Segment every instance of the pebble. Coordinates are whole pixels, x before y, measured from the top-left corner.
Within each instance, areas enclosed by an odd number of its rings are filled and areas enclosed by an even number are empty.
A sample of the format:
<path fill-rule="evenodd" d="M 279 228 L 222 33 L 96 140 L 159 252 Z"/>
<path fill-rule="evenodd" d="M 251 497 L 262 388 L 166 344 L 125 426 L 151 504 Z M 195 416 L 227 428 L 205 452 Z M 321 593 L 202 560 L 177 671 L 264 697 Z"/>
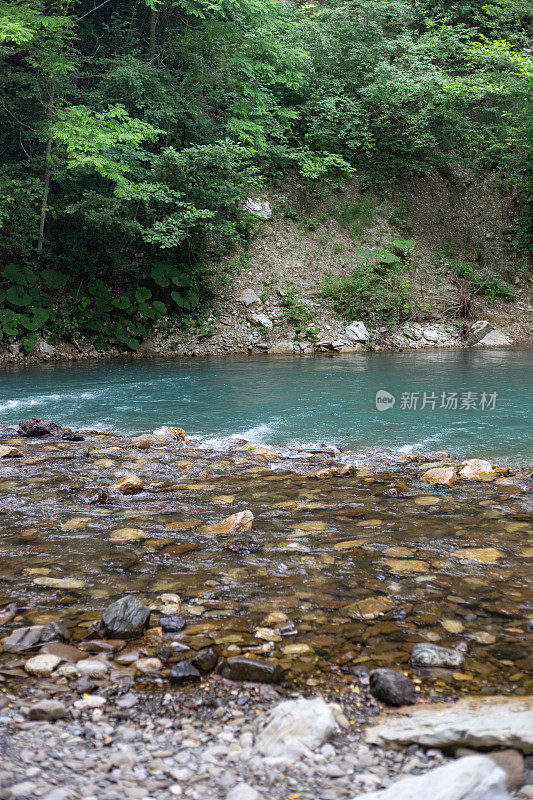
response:
<path fill-rule="evenodd" d="M 51 721 L 57 720 L 65 717 L 67 713 L 66 707 L 59 701 L 52 699 L 45 699 L 29 707 L 28 713 L 28 719 L 36 721 L 46 720 Z"/>
<path fill-rule="evenodd" d="M 50 675 L 53 671 L 60 663 L 60 658 L 51 654 L 40 654 L 27 660 L 24 665 L 24 668 L 29 674 L 41 677 Z"/>

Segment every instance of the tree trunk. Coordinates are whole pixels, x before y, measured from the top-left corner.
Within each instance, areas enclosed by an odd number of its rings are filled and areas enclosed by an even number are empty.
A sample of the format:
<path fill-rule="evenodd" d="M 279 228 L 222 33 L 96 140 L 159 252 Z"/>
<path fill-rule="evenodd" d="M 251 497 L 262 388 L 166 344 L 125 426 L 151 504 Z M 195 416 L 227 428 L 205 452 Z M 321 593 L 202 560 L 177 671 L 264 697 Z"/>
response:
<path fill-rule="evenodd" d="M 37 256 L 41 256 L 43 249 L 44 233 L 48 203 L 49 188 L 50 182 L 50 173 L 51 151 L 52 141 L 51 128 L 53 116 L 53 106 L 55 94 L 55 82 L 53 79 L 50 86 L 48 113 L 48 120 L 49 134 L 46 142 L 45 155 L 45 165 L 43 191 L 37 248 Z"/>

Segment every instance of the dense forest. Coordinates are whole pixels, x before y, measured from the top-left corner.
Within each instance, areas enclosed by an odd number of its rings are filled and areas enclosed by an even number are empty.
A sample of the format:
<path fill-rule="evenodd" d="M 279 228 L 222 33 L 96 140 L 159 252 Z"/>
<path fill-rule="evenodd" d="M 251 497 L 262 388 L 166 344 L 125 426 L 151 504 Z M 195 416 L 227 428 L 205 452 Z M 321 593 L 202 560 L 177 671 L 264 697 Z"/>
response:
<path fill-rule="evenodd" d="M 317 3 L 250 0 L 5 0 L 0 3 L 0 146 L 2 165 L 0 180 L 0 337 L 18 336 L 29 349 L 43 326 L 62 339 L 86 334 L 101 348 L 110 341 L 135 349 L 156 321 L 167 316 L 187 317 L 207 306 L 218 275 L 213 266 L 222 254 L 249 235 L 252 219 L 242 208 L 242 199 L 291 173 L 315 192 L 333 192 L 357 170 L 368 185 L 398 181 L 411 171 L 445 173 L 454 162 L 482 171 L 497 170 L 516 201 L 514 245 L 527 253 L 532 231 L 533 160 L 531 154 L 533 125 L 530 0 L 327 0 Z"/>

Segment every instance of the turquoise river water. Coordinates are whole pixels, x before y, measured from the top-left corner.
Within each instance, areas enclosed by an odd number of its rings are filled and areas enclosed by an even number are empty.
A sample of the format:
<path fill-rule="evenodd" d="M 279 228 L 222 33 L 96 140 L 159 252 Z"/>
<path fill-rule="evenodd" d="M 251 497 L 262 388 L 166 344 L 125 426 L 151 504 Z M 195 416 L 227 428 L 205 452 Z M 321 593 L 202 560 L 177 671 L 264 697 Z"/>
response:
<path fill-rule="evenodd" d="M 466 456 L 480 455 L 513 461 L 531 461 L 530 433 L 533 407 L 533 350 L 449 350 L 409 353 L 379 353 L 301 358 L 285 357 L 230 357 L 222 359 L 172 359 L 56 365 L 8 369 L 0 373 L 0 425 L 11 425 L 30 416 L 39 416 L 72 427 L 89 427 L 127 433 L 150 431 L 163 424 L 181 425 L 189 434 L 220 439 L 237 433 L 251 440 L 277 444 L 325 444 L 371 451 L 386 449 L 413 451 L 443 449 Z M 376 407 L 376 394 L 382 390 L 394 396 L 395 404 L 380 411 Z"/>

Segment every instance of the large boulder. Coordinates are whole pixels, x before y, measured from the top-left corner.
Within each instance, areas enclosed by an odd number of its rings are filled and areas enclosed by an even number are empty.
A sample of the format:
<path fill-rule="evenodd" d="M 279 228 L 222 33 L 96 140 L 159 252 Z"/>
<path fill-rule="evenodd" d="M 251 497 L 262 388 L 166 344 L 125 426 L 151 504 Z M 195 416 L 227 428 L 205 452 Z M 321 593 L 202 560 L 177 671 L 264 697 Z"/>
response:
<path fill-rule="evenodd" d="M 421 480 L 435 485 L 452 486 L 457 482 L 456 469 L 452 466 L 441 466 L 443 467 L 429 469 L 421 476 Z"/>
<path fill-rule="evenodd" d="M 242 204 L 242 209 L 246 211 L 254 216 L 264 220 L 269 220 L 272 216 L 272 207 L 268 201 L 260 198 L 248 197 Z"/>
<path fill-rule="evenodd" d="M 125 596 L 112 603 L 107 607 L 102 616 L 102 624 L 107 635 L 112 638 L 130 639 L 141 635 L 148 624 L 150 613 L 150 609 L 136 597 L 130 596 Z"/>
<path fill-rule="evenodd" d="M 353 800 L 430 800 L 491 800 L 511 800 L 506 788 L 506 777 L 504 772 L 489 759 L 476 754 L 431 770 L 424 775 L 408 777 L 394 783 L 385 790 L 357 795 Z"/>
<path fill-rule="evenodd" d="M 339 705 L 327 704 L 321 696 L 310 699 L 299 698 L 282 702 L 271 711 L 266 721 L 266 725 L 256 739 L 256 749 L 266 756 L 291 758 L 314 750 L 321 746 L 340 730 L 339 719 L 344 719 Z"/>
<path fill-rule="evenodd" d="M 345 328 L 345 335 L 348 340 L 352 342 L 365 342 L 369 341 L 370 335 L 365 325 L 362 321 L 355 321 Z"/>
<path fill-rule="evenodd" d="M 437 704 L 399 712 L 398 716 L 368 730 L 366 738 L 372 744 L 402 748 L 414 742 L 425 747 L 454 748 L 466 746 L 478 749 L 503 747 L 516 749 L 528 754 L 533 753 L 533 696 L 518 698 L 499 697 L 471 698 L 448 704 Z"/>
<path fill-rule="evenodd" d="M 461 464 L 461 468 L 458 475 L 465 480 L 472 480 L 486 482 L 495 480 L 496 476 L 496 472 L 493 468 L 491 463 L 485 460 L 477 459 L 470 459 L 465 461 Z"/>
<path fill-rule="evenodd" d="M 471 333 L 466 342 L 467 346 L 508 346 L 512 344 L 508 337 L 486 320 L 480 320 L 471 325 Z"/>

